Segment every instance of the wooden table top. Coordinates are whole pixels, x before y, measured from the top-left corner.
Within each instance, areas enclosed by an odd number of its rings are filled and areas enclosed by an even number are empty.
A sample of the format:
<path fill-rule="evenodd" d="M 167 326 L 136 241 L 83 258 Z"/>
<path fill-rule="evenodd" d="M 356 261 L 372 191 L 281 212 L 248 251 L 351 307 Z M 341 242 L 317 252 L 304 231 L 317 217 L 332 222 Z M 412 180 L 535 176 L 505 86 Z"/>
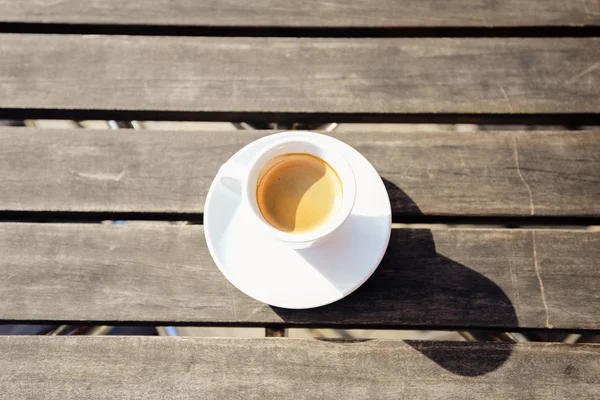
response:
<path fill-rule="evenodd" d="M 364 122 L 379 123 L 326 132 L 352 145 L 372 163 L 385 183 L 392 204 L 393 224 L 390 246 L 378 270 L 362 288 L 335 304 L 311 310 L 284 310 L 260 303 L 239 292 L 219 273 L 206 248 L 202 223 L 206 193 L 218 169 L 236 150 L 274 130 L 190 131 L 120 131 L 0 127 L 0 319 L 5 323 L 226 326 L 279 328 L 310 327 L 443 330 L 497 332 L 600 332 L 600 231 L 587 228 L 600 222 L 600 1 L 514 0 L 283 1 L 103 0 L 75 1 L 0 0 L 0 119 L 194 120 L 292 124 Z M 330 398 L 334 399 L 461 398 L 600 398 L 600 347 L 591 344 L 394 341 L 326 341 L 283 338 L 233 339 L 98 337 L 4 337 L 0 337 L 0 385 L 7 398 L 182 398 Z M 399 123 L 445 124 L 428 133 Z M 453 130 L 453 123 L 481 125 L 486 129 Z M 121 225 L 100 224 L 105 220 L 151 221 Z M 168 225 L 164 221 L 189 221 L 187 225 Z"/>

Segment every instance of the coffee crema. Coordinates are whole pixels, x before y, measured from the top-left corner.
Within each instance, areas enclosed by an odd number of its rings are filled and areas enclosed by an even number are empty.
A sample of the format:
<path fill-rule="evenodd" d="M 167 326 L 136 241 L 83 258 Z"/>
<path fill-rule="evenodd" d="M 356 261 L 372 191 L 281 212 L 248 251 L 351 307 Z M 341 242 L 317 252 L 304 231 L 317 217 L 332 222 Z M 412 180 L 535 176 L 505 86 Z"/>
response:
<path fill-rule="evenodd" d="M 276 157 L 268 163 L 259 176 L 256 193 L 256 197 L 259 209 L 262 215 L 269 224 L 283 232 L 292 233 L 306 233 L 317 229 L 328 221 L 338 211 L 343 195 L 342 185 L 336 172 L 327 162 L 313 155 L 301 153 L 292 153 Z"/>

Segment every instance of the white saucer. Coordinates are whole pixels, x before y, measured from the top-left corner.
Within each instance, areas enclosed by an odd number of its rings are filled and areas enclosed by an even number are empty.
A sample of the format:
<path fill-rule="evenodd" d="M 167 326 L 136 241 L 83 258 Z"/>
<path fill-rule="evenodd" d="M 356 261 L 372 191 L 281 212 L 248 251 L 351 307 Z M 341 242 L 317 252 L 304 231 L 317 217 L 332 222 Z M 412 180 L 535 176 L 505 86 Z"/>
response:
<path fill-rule="evenodd" d="M 354 208 L 348 219 L 326 243 L 309 249 L 293 250 L 259 234 L 249 213 L 240 207 L 240 195 L 223 186 L 218 176 L 213 181 L 208 193 L 204 210 L 204 221 L 205 235 L 209 250 L 218 268 L 231 283 L 250 297 L 273 306 L 294 309 L 314 308 L 334 302 L 350 294 L 364 283 L 377 268 L 387 248 L 391 231 L 391 209 L 387 192 L 379 175 L 367 159 L 347 144 L 331 137 L 310 132 L 297 132 L 270 135 L 255 141 L 237 152 L 231 159 L 240 164 L 248 164 L 259 148 L 272 141 L 289 136 L 316 137 L 330 141 L 347 157 L 355 172 L 357 192 Z"/>

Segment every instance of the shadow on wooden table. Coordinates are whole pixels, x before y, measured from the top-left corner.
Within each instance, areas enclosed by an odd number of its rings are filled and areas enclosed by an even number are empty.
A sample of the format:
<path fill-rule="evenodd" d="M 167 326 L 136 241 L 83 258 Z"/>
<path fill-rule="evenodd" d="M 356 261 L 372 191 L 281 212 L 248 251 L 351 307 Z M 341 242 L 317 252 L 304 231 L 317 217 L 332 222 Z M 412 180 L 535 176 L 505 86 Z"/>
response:
<path fill-rule="evenodd" d="M 409 328 L 463 330 L 485 327 L 494 328 L 517 326 L 516 312 L 511 302 L 502 289 L 491 280 L 479 273 L 436 252 L 433 234 L 429 229 L 393 229 L 388 249 L 378 269 L 362 287 L 347 297 L 333 304 L 310 310 L 290 310 L 273 307 L 274 311 L 285 321 L 313 326 L 337 324 L 341 327 L 396 327 L 401 326 Z M 509 357 L 513 346 L 483 346 L 475 351 L 455 352 L 451 355 L 436 347 L 418 345 L 419 342 L 406 342 L 445 369 L 459 375 L 474 376 L 485 374 L 499 368 Z M 384 180 L 389 193 L 394 202 L 402 201 L 406 203 L 402 209 L 418 210 L 417 206 L 401 189 Z"/>

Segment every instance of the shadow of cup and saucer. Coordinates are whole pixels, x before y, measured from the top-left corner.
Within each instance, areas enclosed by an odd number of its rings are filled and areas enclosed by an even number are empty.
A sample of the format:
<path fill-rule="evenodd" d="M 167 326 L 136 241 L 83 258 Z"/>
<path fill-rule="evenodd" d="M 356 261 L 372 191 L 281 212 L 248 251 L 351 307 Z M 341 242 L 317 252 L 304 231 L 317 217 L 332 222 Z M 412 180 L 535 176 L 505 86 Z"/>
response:
<path fill-rule="evenodd" d="M 501 288 L 485 276 L 436 252 L 433 234 L 429 229 L 392 229 L 390 241 L 384 257 L 375 273 L 355 292 L 335 303 L 314 309 L 294 310 L 272 307 L 284 322 L 312 326 L 360 327 L 365 326 L 386 328 L 399 327 L 422 329 L 432 328 L 450 330 L 461 330 L 487 327 L 517 326 L 517 317 L 513 305 Z M 509 357 L 512 351 L 512 344 L 474 346 L 461 342 L 454 344 L 460 351 L 453 351 L 451 358 L 444 347 L 421 341 L 405 341 L 411 346 L 447 370 L 459 375 L 476 376 L 490 372 L 500 367 Z M 399 188 L 390 182 L 383 180 L 392 204 L 404 210 L 419 212 L 415 203 Z M 325 266 L 318 271 L 333 284 L 343 286 L 339 271 L 332 271 Z M 321 261 L 323 257 L 316 248 L 308 252 L 298 251 L 310 262 L 312 256 Z M 367 218 L 379 218 L 376 216 L 355 216 L 346 223 L 361 225 L 367 223 Z M 490 304 L 494 304 L 494 310 L 490 313 Z M 330 257 L 343 257 L 340 253 Z"/>

